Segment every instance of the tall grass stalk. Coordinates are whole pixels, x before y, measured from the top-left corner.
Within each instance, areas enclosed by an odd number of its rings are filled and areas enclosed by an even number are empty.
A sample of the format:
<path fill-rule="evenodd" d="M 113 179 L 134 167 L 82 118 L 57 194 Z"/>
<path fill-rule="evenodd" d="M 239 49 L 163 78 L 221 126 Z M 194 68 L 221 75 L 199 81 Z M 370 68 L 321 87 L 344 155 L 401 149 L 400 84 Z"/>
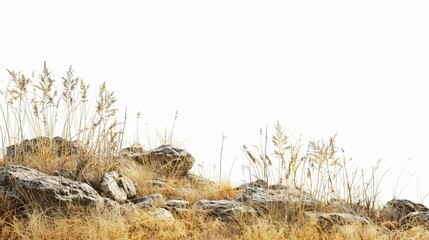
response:
<path fill-rule="evenodd" d="M 121 125 L 116 119 L 117 110 L 114 106 L 116 99 L 113 92 L 108 91 L 105 82 L 99 86 L 95 105 L 88 102 L 88 85 L 81 79 L 74 75 L 74 71 L 71 66 L 58 83 L 53 74 L 48 68 L 45 61 L 41 74 L 36 79 L 33 73 L 30 78 L 20 72 L 9 70 L 10 79 L 5 90 L 0 92 L 4 102 L 0 106 L 1 117 L 0 122 L 0 137 L 3 149 L 11 145 L 17 144 L 26 139 L 44 136 L 51 139 L 57 135 L 67 140 L 79 142 L 85 147 L 85 151 L 80 152 L 76 164 L 78 169 L 82 170 L 97 163 L 107 166 L 120 147 Z M 28 160 L 6 158 L 7 163 L 18 163 L 15 161 L 24 161 Z M 3 157 L 8 155 L 3 151 Z M 80 174 L 85 174 L 81 171 Z"/>
<path fill-rule="evenodd" d="M 309 141 L 304 152 L 302 150 L 304 146 L 301 142 L 301 137 L 295 143 L 290 141 L 290 138 L 285 133 L 282 127 L 278 121 L 274 126 L 275 132 L 272 137 L 271 146 L 266 146 L 267 133 L 267 129 L 258 133 L 261 137 L 261 147 L 254 146 L 250 148 L 243 146 L 243 150 L 248 159 L 251 166 L 248 170 L 252 170 L 251 176 L 271 182 L 271 184 L 279 184 L 288 186 L 307 191 L 318 200 L 324 202 L 328 202 L 334 199 L 344 199 L 348 205 L 357 205 L 364 204 L 364 208 L 370 212 L 374 212 L 380 192 L 380 183 L 385 173 L 378 179 L 376 173 L 380 164 L 380 160 L 368 171 L 361 170 L 359 175 L 357 168 L 351 173 L 343 152 L 342 162 L 338 155 L 339 153 L 338 148 L 335 144 L 336 134 L 327 141 L 322 140 L 316 141 Z M 278 161 L 274 165 L 269 155 Z M 266 149 L 271 149 L 272 153 L 268 154 Z"/>

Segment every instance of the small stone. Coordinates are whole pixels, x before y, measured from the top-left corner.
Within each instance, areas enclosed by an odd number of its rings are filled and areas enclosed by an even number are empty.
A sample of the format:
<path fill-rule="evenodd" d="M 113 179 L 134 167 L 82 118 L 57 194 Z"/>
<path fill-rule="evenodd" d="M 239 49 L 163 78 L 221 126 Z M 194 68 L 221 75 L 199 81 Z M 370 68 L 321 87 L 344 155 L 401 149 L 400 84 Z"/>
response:
<path fill-rule="evenodd" d="M 143 197 L 139 199 L 134 202 L 137 206 L 146 208 L 153 207 L 155 206 L 155 202 L 152 198 L 148 197 Z"/>
<path fill-rule="evenodd" d="M 165 202 L 165 207 L 168 208 L 180 209 L 179 208 L 185 209 L 190 207 L 190 203 L 188 201 L 182 200 L 169 200 Z"/>
<path fill-rule="evenodd" d="M 113 199 L 118 202 L 122 203 L 129 198 L 133 198 L 136 194 L 136 190 L 134 185 L 132 181 L 128 177 L 124 176 L 120 177 L 118 173 L 114 171 L 105 173 L 101 181 L 101 189 L 104 195 Z"/>
<path fill-rule="evenodd" d="M 153 186 L 163 187 L 166 183 L 167 182 L 159 179 L 153 179 L 149 181 L 148 182 Z"/>
<path fill-rule="evenodd" d="M 147 195 L 134 201 L 135 204 L 142 207 L 152 207 L 156 205 L 163 205 L 164 203 L 164 199 L 161 193 L 156 193 L 154 194 Z"/>
<path fill-rule="evenodd" d="M 155 208 L 148 210 L 148 213 L 153 216 L 161 220 L 162 221 L 174 221 L 175 219 L 171 212 L 163 208 Z"/>

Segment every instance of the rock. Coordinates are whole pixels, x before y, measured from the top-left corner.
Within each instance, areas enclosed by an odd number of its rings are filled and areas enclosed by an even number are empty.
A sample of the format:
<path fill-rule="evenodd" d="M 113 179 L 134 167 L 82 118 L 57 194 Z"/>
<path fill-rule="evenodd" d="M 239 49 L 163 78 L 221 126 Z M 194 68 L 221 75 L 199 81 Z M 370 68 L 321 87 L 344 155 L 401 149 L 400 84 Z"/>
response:
<path fill-rule="evenodd" d="M 165 174 L 169 176 L 173 175 L 182 176 L 186 176 L 192 167 L 195 160 L 191 154 L 184 150 L 173 147 L 170 145 L 163 145 L 151 151 L 149 155 L 149 160 L 152 165 L 159 166 L 158 172 Z"/>
<path fill-rule="evenodd" d="M 57 150 L 57 154 L 59 157 L 63 156 L 67 156 L 74 155 L 85 152 L 85 148 L 84 144 L 77 140 L 69 141 L 60 137 L 56 136 L 51 140 L 55 143 L 55 147 Z"/>
<path fill-rule="evenodd" d="M 348 204 L 346 201 L 338 199 L 331 199 L 326 206 L 323 207 L 324 211 L 324 212 L 339 213 L 359 214 L 361 214 L 362 210 L 362 208 L 359 203 L 357 204 Z"/>
<path fill-rule="evenodd" d="M 36 203 L 42 206 L 49 207 L 71 203 L 83 206 L 96 205 L 100 204 L 111 203 L 108 200 L 102 197 L 88 184 L 71 180 L 67 178 L 59 176 L 50 176 L 36 170 L 16 165 L 12 165 L 0 169 L 0 194 L 7 197 L 12 197 L 20 200 L 20 201 Z"/>
<path fill-rule="evenodd" d="M 380 220 L 385 221 L 394 221 L 401 222 L 401 219 L 404 218 L 411 213 L 420 212 L 428 212 L 429 210 L 428 208 L 421 204 L 419 204 L 403 199 L 401 200 L 397 199 L 393 199 L 385 204 L 381 210 L 379 216 Z"/>
<path fill-rule="evenodd" d="M 187 179 L 193 185 L 191 186 L 200 187 L 198 186 L 211 187 L 216 186 L 216 183 L 213 181 L 209 179 L 205 178 L 201 176 L 199 176 L 192 174 L 188 174 Z"/>
<path fill-rule="evenodd" d="M 159 179 L 153 179 L 149 181 L 148 182 L 153 186 L 163 187 L 166 183 L 167 182 Z"/>
<path fill-rule="evenodd" d="M 168 208 L 175 209 L 185 209 L 190 207 L 190 203 L 188 201 L 182 200 L 169 200 L 165 202 L 165 206 L 168 210 Z"/>
<path fill-rule="evenodd" d="M 132 180 L 125 176 L 119 176 L 118 172 L 113 171 L 104 174 L 102 178 L 100 186 L 102 191 L 104 195 L 118 202 L 122 203 L 126 200 L 135 196 L 136 194 L 136 189 Z"/>
<path fill-rule="evenodd" d="M 181 216 L 183 216 L 189 212 L 190 204 L 188 201 L 182 200 L 169 200 L 165 202 L 164 207 L 165 208 L 171 212 L 178 214 Z"/>
<path fill-rule="evenodd" d="M 135 204 L 140 207 L 152 207 L 156 205 L 163 205 L 164 203 L 164 199 L 162 195 L 163 194 L 156 193 L 155 194 L 151 194 L 138 199 L 134 201 Z"/>
<path fill-rule="evenodd" d="M 130 150 L 124 151 L 122 152 L 129 152 L 123 155 L 138 162 L 143 165 L 149 166 L 157 173 L 166 176 L 186 176 L 189 172 L 192 167 L 195 160 L 191 154 L 186 151 L 182 149 L 176 148 L 170 145 L 162 145 L 155 149 L 147 152 L 145 151 L 141 152 L 137 151 L 130 153 Z"/>
<path fill-rule="evenodd" d="M 154 207 L 155 206 L 155 202 L 152 198 L 148 197 L 143 197 L 139 199 L 134 202 L 137 205 L 135 206 L 146 208 Z"/>
<path fill-rule="evenodd" d="M 285 216 L 291 217 L 292 215 L 297 213 L 297 209 L 302 210 L 313 211 L 320 208 L 320 204 L 316 200 L 312 198 L 310 194 L 304 191 L 297 189 L 268 189 L 256 187 L 248 187 L 242 191 L 239 195 L 235 197 L 235 200 L 242 202 L 249 206 L 253 207 L 259 214 L 265 214 L 270 212 L 274 215 Z M 276 210 L 274 212 L 270 210 Z"/>
<path fill-rule="evenodd" d="M 235 201 L 223 200 L 200 200 L 195 203 L 197 209 L 208 211 L 209 214 L 217 218 L 222 221 L 226 222 L 233 221 L 239 221 L 243 219 L 252 218 L 256 216 L 256 211 L 252 208 Z"/>
<path fill-rule="evenodd" d="M 385 204 L 381 210 L 379 216 L 380 221 L 386 222 L 387 221 L 399 223 L 397 227 L 402 227 L 409 228 L 415 226 L 423 225 L 428 226 L 429 220 L 429 209 L 422 204 L 415 203 L 411 201 L 404 199 L 393 199 Z"/>
<path fill-rule="evenodd" d="M 153 209 L 148 209 L 147 213 L 161 220 L 162 221 L 174 221 L 175 219 L 172 214 L 172 213 L 167 210 L 163 208 L 151 208 Z"/>
<path fill-rule="evenodd" d="M 266 181 L 259 179 L 253 182 L 247 183 L 245 183 L 243 184 L 236 188 L 235 188 L 236 190 L 241 189 L 245 189 L 249 187 L 267 188 L 268 188 L 268 183 Z"/>
<path fill-rule="evenodd" d="M 285 190 L 289 189 L 289 187 L 285 185 L 281 184 L 275 184 L 273 185 L 269 185 L 268 188 L 274 190 Z"/>
<path fill-rule="evenodd" d="M 122 149 L 119 153 L 120 157 L 122 158 L 129 159 L 133 159 L 141 157 L 141 156 L 146 154 L 147 152 L 142 146 L 138 145 L 136 145 Z"/>
<path fill-rule="evenodd" d="M 10 160 L 16 160 L 17 158 L 21 158 L 25 156 L 34 155 L 42 152 L 46 155 L 50 156 L 54 158 L 65 156 L 75 155 L 83 151 L 84 151 L 85 147 L 80 142 L 76 141 L 69 141 L 64 139 L 60 137 L 55 137 L 51 139 L 47 137 L 37 137 L 32 139 L 27 139 L 18 144 L 13 145 L 6 147 L 6 158 Z"/>
<path fill-rule="evenodd" d="M 414 212 L 410 213 L 404 217 L 400 220 L 400 226 L 410 227 L 422 225 L 428 226 L 429 224 L 429 211 L 424 211 L 426 212 Z"/>
<path fill-rule="evenodd" d="M 329 229 L 333 226 L 336 225 L 342 225 L 359 223 L 362 224 L 370 224 L 370 222 L 365 218 L 357 215 L 346 213 L 331 213 L 309 212 L 304 212 L 304 216 L 308 219 L 310 219 L 315 220 L 318 225 L 324 230 Z"/>

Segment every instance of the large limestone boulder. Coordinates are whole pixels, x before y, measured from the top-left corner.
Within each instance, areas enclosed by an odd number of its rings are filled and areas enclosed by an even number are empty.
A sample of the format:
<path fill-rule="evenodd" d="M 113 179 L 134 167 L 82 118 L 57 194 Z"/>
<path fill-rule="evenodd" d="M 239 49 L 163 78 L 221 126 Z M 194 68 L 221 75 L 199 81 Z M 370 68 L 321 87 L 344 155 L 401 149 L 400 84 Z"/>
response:
<path fill-rule="evenodd" d="M 146 151 L 142 148 L 126 148 L 121 151 L 121 157 L 129 158 L 134 160 L 138 162 L 143 165 L 149 166 L 157 173 L 166 176 L 187 176 L 195 161 L 192 155 L 185 150 L 174 147 L 170 145 L 162 145 L 150 151 Z"/>
<path fill-rule="evenodd" d="M 102 179 L 100 184 L 103 195 L 112 199 L 120 203 L 122 203 L 128 199 L 132 198 L 136 196 L 136 189 L 134 184 L 131 179 L 125 176 L 120 176 L 117 172 L 113 171 L 112 172 L 108 172 L 103 175 Z"/>
<path fill-rule="evenodd" d="M 84 206 L 93 205 L 97 205 L 101 203 L 105 203 L 106 199 L 100 196 L 90 185 L 59 176 L 50 176 L 36 170 L 16 165 L 11 165 L 0 169 L 0 194 L 6 197 L 16 198 L 23 202 L 30 202 L 37 203 L 41 206 L 45 206 L 49 207 L 71 203 Z"/>
<path fill-rule="evenodd" d="M 245 219 L 250 219 L 256 216 L 256 213 L 254 209 L 241 203 L 235 201 L 225 200 L 207 200 L 203 199 L 196 202 L 195 205 L 197 209 L 204 211 L 213 216 L 224 222 L 235 221 L 239 221 Z"/>

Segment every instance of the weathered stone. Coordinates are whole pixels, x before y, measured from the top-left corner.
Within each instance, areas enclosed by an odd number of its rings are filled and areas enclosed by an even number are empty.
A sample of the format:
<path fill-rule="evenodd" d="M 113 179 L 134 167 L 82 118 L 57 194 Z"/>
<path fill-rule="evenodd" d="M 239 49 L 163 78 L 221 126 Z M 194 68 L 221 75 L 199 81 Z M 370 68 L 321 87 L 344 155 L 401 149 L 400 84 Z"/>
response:
<path fill-rule="evenodd" d="M 167 182 L 159 179 L 153 179 L 149 181 L 148 182 L 153 186 L 163 187 L 166 183 Z"/>
<path fill-rule="evenodd" d="M 165 206 L 168 210 L 168 208 L 177 209 L 181 209 L 179 208 L 185 209 L 190 207 L 190 203 L 188 201 L 182 200 L 169 200 L 165 202 Z"/>
<path fill-rule="evenodd" d="M 312 211 L 318 209 L 320 204 L 308 193 L 304 191 L 297 189 L 268 189 L 256 187 L 249 187 L 245 189 L 235 198 L 237 201 L 244 202 L 246 205 L 251 206 L 260 213 L 267 213 L 271 210 L 275 209 L 277 213 L 284 215 L 286 213 L 292 213 L 297 209 L 308 210 Z"/>
<path fill-rule="evenodd" d="M 153 207 L 155 206 L 155 202 L 152 198 L 148 197 L 144 197 L 140 198 L 134 202 L 136 206 L 146 208 Z"/>
<path fill-rule="evenodd" d="M 84 151 L 85 147 L 78 141 L 69 141 L 64 139 L 60 137 L 55 137 L 51 139 L 47 137 L 37 137 L 32 139 L 27 139 L 18 144 L 11 145 L 6 148 L 6 159 L 15 160 L 26 156 L 39 154 L 43 152 L 44 155 L 50 156 L 54 158 L 65 156 L 75 155 L 80 153 Z"/>
<path fill-rule="evenodd" d="M 358 223 L 363 224 L 370 224 L 370 222 L 365 218 L 354 214 L 342 213 L 330 213 L 310 212 L 304 212 L 304 215 L 306 218 L 314 220 L 322 229 L 328 229 L 332 227 L 332 226 L 339 225 L 354 224 Z"/>
<path fill-rule="evenodd" d="M 289 189 L 289 187 L 285 185 L 281 184 L 275 184 L 273 185 L 269 185 L 268 188 L 274 190 L 285 190 Z"/>
<path fill-rule="evenodd" d="M 422 225 L 429 226 L 429 211 L 424 211 L 426 212 L 414 212 L 410 213 L 404 217 L 400 220 L 400 224 L 401 226 L 410 227 Z"/>
<path fill-rule="evenodd" d="M 146 151 L 140 152 L 138 151 L 132 152 L 128 149 L 129 150 L 124 151 L 123 157 L 129 158 L 134 160 L 138 162 L 143 165 L 149 166 L 157 173 L 166 176 L 186 176 L 189 172 L 192 167 L 195 160 L 190 153 L 182 149 L 176 148 L 170 145 L 162 145 L 157 148 L 150 151 Z"/>
<path fill-rule="evenodd" d="M 136 190 L 134 184 L 131 179 L 125 176 L 120 176 L 117 172 L 113 171 L 111 172 L 105 173 L 101 181 L 101 189 L 104 195 L 116 201 L 121 203 L 130 198 L 134 197 L 136 194 Z"/>
<path fill-rule="evenodd" d="M 77 140 L 69 141 L 58 136 L 52 139 L 56 146 L 55 146 L 57 150 L 57 154 L 59 157 L 63 156 L 67 156 L 79 154 L 84 152 L 86 147 L 84 144 Z"/>
<path fill-rule="evenodd" d="M 200 200 L 195 203 L 197 209 L 204 210 L 208 211 L 209 214 L 217 218 L 222 221 L 228 222 L 229 221 L 239 221 L 244 218 L 251 218 L 256 216 L 256 211 L 252 208 L 235 201 L 223 200 Z"/>
<path fill-rule="evenodd" d="M 135 146 L 128 147 L 121 150 L 119 154 L 121 158 L 129 159 L 133 159 L 138 158 L 146 154 L 147 152 L 142 146 L 138 145 L 133 145 Z"/>
<path fill-rule="evenodd" d="M 161 220 L 162 221 L 174 221 L 175 219 L 171 212 L 163 208 L 151 208 L 147 210 L 148 213 L 153 216 Z"/>
<path fill-rule="evenodd" d="M 149 156 L 149 160 L 151 164 L 157 165 L 161 168 L 157 171 L 167 175 L 171 175 L 186 176 L 192 167 L 195 161 L 192 155 L 186 151 L 182 149 L 175 148 L 170 145 L 163 145 L 151 151 Z"/>
<path fill-rule="evenodd" d="M 428 208 L 421 204 L 419 204 L 403 199 L 401 200 L 397 199 L 393 199 L 385 204 L 383 208 L 382 208 L 380 212 L 379 217 L 381 220 L 394 221 L 400 222 L 402 218 L 403 218 L 410 214 L 410 213 L 419 212 L 428 212 L 429 210 Z"/>
<path fill-rule="evenodd" d="M 332 199 L 323 207 L 323 211 L 325 212 L 336 213 L 342 213 L 357 214 L 361 214 L 362 210 L 362 206 L 361 208 L 360 204 L 350 204 L 345 201 L 338 199 Z"/>
<path fill-rule="evenodd" d="M 0 192 L 3 196 L 16 198 L 21 200 L 36 203 L 42 206 L 52 206 L 70 203 L 77 204 L 82 206 L 103 204 L 109 201 L 102 197 L 88 184 L 71 180 L 67 178 L 59 176 L 50 176 L 36 170 L 16 165 L 12 165 L 0 169 Z"/>
<path fill-rule="evenodd" d="M 163 194 L 156 193 L 154 194 L 147 195 L 134 201 L 135 204 L 140 207 L 152 207 L 156 205 L 158 205 L 159 206 L 164 204 L 164 199 L 162 195 Z"/>
<path fill-rule="evenodd" d="M 251 187 L 264 188 L 268 188 L 268 183 L 266 181 L 259 179 L 253 182 L 247 183 L 245 183 L 243 184 L 236 188 L 235 188 L 236 190 L 241 189 L 245 189 Z"/>
<path fill-rule="evenodd" d="M 215 182 L 209 179 L 205 178 L 201 176 L 199 176 L 192 174 L 188 174 L 187 179 L 192 185 L 197 187 L 200 186 L 208 187 L 215 186 L 216 184 Z"/>

